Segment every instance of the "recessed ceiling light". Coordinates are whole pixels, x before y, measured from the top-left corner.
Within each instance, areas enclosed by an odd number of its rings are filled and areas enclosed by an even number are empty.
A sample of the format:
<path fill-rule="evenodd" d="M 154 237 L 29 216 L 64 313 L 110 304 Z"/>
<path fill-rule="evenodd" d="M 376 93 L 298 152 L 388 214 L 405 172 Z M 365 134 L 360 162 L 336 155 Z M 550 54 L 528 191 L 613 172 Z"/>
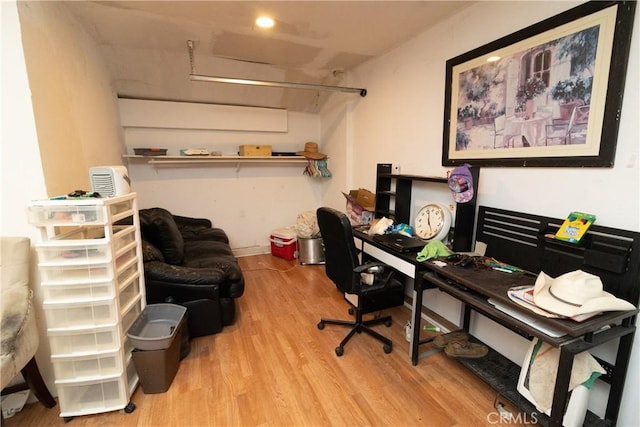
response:
<path fill-rule="evenodd" d="M 275 21 L 271 18 L 266 16 L 261 16 L 256 19 L 256 25 L 261 28 L 271 28 L 275 25 Z"/>

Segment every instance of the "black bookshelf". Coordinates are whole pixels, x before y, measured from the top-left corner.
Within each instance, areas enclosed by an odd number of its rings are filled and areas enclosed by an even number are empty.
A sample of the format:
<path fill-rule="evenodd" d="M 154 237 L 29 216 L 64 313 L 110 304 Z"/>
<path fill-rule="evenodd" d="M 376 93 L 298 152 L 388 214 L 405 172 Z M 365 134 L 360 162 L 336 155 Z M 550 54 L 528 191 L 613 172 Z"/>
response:
<path fill-rule="evenodd" d="M 375 218 L 387 217 L 393 219 L 397 223 L 409 224 L 413 186 L 414 182 L 429 182 L 438 184 L 447 185 L 448 181 L 447 177 L 440 177 L 413 175 L 392 174 L 392 165 L 388 163 L 379 163 L 376 169 L 376 196 L 374 214 Z M 472 166 L 470 169 L 474 184 L 474 196 L 469 202 L 456 204 L 456 215 L 452 233 L 453 239 L 452 249 L 457 252 L 465 252 L 473 250 L 473 237 L 477 200 L 477 190 L 479 182 L 480 168 Z"/>

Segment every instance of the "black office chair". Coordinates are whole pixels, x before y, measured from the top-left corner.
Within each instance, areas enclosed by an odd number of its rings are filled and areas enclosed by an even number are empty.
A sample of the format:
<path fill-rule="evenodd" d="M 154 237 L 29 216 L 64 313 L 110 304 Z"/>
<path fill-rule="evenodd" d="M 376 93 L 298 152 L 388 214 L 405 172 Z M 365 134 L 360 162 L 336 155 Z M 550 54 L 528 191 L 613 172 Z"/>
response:
<path fill-rule="evenodd" d="M 354 334 L 364 332 L 372 336 L 382 342 L 384 352 L 389 354 L 392 350 L 392 341 L 368 327 L 372 325 L 383 323 L 388 327 L 392 324 L 391 316 L 381 317 L 376 317 L 370 320 L 363 320 L 363 315 L 404 304 L 404 286 L 394 278 L 394 272 L 388 265 L 378 262 L 360 263 L 354 241 L 351 225 L 346 215 L 338 210 L 322 207 L 317 210 L 317 219 L 325 250 L 325 271 L 328 277 L 334 282 L 338 289 L 354 297 L 356 304 L 347 299 L 353 308 L 349 309 L 350 314 L 355 314 L 355 321 L 321 319 L 317 325 L 318 329 L 324 329 L 325 324 L 348 326 L 353 328 L 335 350 L 337 356 L 342 356 L 344 352 L 344 347 Z M 374 282 L 370 285 L 366 284 L 361 272 Z"/>

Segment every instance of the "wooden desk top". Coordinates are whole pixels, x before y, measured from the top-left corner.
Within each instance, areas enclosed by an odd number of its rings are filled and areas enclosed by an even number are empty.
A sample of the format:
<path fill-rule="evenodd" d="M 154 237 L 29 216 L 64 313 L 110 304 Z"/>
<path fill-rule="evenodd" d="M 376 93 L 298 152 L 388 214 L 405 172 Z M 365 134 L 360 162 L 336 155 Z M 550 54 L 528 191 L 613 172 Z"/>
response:
<path fill-rule="evenodd" d="M 620 312 L 609 312 L 598 315 L 582 322 L 578 322 L 568 319 L 550 319 L 536 314 L 510 300 L 507 294 L 508 289 L 515 286 L 534 285 L 536 277 L 529 273 L 514 272 L 508 273 L 487 269 L 479 269 L 475 267 L 463 267 L 452 265 L 440 267 L 430 261 L 420 263 L 416 259 L 416 253 L 402 253 L 393 251 L 377 243 L 368 234 L 354 228 L 354 236 L 361 239 L 398 258 L 416 265 L 427 277 L 428 282 L 493 319 L 512 329 L 541 339 L 557 346 L 561 345 L 572 339 L 591 333 L 599 331 L 605 326 L 617 324 L 623 320 L 637 314 L 639 310 Z M 489 298 L 519 313 L 535 317 L 536 323 L 551 328 L 566 335 L 561 337 L 553 337 L 546 334 L 539 329 L 500 310 L 488 302 Z M 428 287 L 428 283 L 424 283 L 423 288 Z"/>
<path fill-rule="evenodd" d="M 422 264 L 440 279 L 437 284 L 429 281 L 464 302 L 506 324 L 557 345 L 567 341 L 568 337 L 580 337 L 589 333 L 598 331 L 605 326 L 616 324 L 623 320 L 636 314 L 639 310 L 620 312 L 607 312 L 582 322 L 578 322 L 568 319 L 552 319 L 538 315 L 511 301 L 507 294 L 508 289 L 515 286 L 534 285 L 536 276 L 521 272 L 508 273 L 492 270 L 479 269 L 474 267 L 467 268 L 451 265 L 440 267 L 428 261 Z M 499 310 L 487 301 L 489 298 L 519 313 L 535 317 L 535 322 L 566 334 L 566 337 L 551 337 L 537 329 Z"/>

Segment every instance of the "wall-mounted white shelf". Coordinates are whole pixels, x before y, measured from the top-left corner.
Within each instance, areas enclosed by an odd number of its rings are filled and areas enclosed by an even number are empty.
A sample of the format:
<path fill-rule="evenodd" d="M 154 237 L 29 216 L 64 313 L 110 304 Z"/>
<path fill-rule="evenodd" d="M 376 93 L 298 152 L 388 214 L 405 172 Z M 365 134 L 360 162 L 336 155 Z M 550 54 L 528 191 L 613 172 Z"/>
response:
<path fill-rule="evenodd" d="M 207 165 L 234 164 L 238 167 L 245 164 L 271 164 L 275 165 L 292 164 L 306 164 L 307 160 L 304 156 L 239 156 L 235 155 L 215 156 L 153 156 L 131 155 L 123 155 L 124 158 L 130 161 L 142 161 L 154 166 L 173 165 L 190 165 L 194 164 Z"/>

